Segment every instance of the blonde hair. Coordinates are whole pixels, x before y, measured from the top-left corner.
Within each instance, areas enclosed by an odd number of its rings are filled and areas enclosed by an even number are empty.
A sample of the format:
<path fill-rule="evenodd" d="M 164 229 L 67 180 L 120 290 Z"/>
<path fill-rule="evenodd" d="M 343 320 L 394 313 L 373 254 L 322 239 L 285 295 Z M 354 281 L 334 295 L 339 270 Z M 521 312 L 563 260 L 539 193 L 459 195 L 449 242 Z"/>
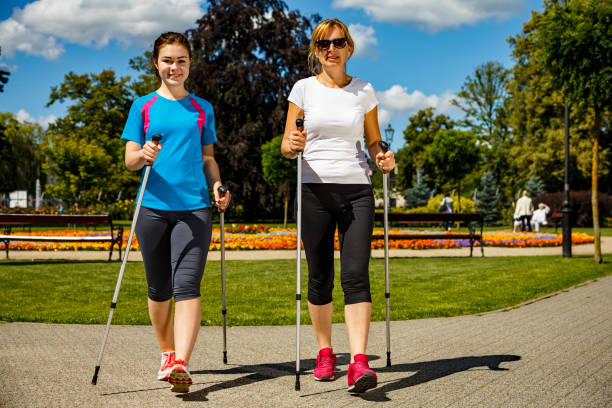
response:
<path fill-rule="evenodd" d="M 315 28 L 312 35 L 311 43 L 308 55 L 308 62 L 309 68 L 312 74 L 317 76 L 321 71 L 320 63 L 316 55 L 317 45 L 317 41 L 328 35 L 330 31 L 337 27 L 342 31 L 343 35 L 347 40 L 347 43 L 350 48 L 349 59 L 354 50 L 354 42 L 346 25 L 337 19 L 327 19 L 320 22 Z"/>

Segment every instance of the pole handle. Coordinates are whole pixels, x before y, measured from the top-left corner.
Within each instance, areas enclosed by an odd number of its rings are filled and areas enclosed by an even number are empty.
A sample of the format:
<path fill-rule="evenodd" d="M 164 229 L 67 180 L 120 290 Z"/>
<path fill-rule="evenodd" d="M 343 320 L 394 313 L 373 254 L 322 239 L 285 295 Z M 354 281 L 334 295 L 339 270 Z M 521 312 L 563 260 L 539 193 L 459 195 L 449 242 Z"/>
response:
<path fill-rule="evenodd" d="M 389 146 L 387 142 L 383 141 L 379 141 L 378 143 L 380 148 L 381 148 L 384 153 L 385 153 L 389 150 Z"/>
<path fill-rule="evenodd" d="M 304 121 L 305 120 L 301 118 L 297 118 L 299 119 L 296 119 L 296 127 L 299 129 L 297 130 L 303 131 Z"/>
<path fill-rule="evenodd" d="M 153 135 L 152 140 L 155 145 L 158 145 L 161 140 L 162 140 L 162 136 L 158 134 L 154 134 L 156 135 Z M 147 161 L 145 161 L 145 166 L 151 166 L 152 164 L 151 162 Z"/>
<path fill-rule="evenodd" d="M 227 194 L 228 188 L 229 187 L 223 185 L 219 186 L 217 190 L 221 196 L 224 196 L 226 192 Z"/>

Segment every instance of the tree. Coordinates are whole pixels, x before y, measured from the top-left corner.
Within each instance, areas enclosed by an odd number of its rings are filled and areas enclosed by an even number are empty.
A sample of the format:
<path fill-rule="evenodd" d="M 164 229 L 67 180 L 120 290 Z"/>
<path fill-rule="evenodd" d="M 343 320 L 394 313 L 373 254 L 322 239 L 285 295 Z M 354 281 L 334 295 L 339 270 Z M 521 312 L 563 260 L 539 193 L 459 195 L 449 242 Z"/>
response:
<path fill-rule="evenodd" d="M 457 95 L 458 99 L 453 99 L 452 104 L 460 108 L 466 114 L 462 124 L 471 129 L 480 140 L 487 143 L 492 147 L 499 146 L 505 142 L 509 134 L 506 119 L 506 103 L 507 99 L 506 86 L 511 72 L 497 62 L 489 61 L 477 67 L 474 73 L 474 77 L 467 76 L 461 90 Z"/>
<path fill-rule="evenodd" d="M 197 22 L 197 27 L 187 32 L 193 46 L 193 65 L 188 85 L 194 93 L 209 100 L 215 109 L 215 122 L 218 142 L 215 146 L 216 155 L 223 177 L 232 190 L 235 203 L 243 205 L 245 218 L 264 212 L 273 207 L 274 193 L 264 179 L 261 164 L 261 146 L 283 131 L 288 103 L 287 98 L 293 84 L 299 79 L 310 75 L 307 64 L 307 55 L 310 41 L 309 36 L 313 23 L 318 21 L 320 17 L 305 18 L 297 11 L 288 11 L 285 3 L 280 0 L 211 0 L 207 13 Z"/>
<path fill-rule="evenodd" d="M 568 1 L 566 7 L 553 0 L 545 0 L 545 13 L 533 13 L 534 28 L 532 32 L 535 56 L 541 60 L 545 68 L 550 72 L 553 83 L 562 93 L 570 106 L 585 105 L 594 111 L 594 122 L 591 129 L 592 153 L 592 194 L 593 224 L 595 240 L 594 245 L 594 258 L 597 263 L 602 263 L 598 200 L 598 167 L 603 112 L 612 106 L 612 7 L 611 1 L 579 0 Z"/>
<path fill-rule="evenodd" d="M 0 175 L 0 193 L 7 193 L 14 190 L 34 190 L 36 179 L 42 179 L 42 167 L 43 155 L 41 144 L 44 140 L 44 133 L 39 124 L 21 123 L 10 113 L 0 113 Z"/>
<path fill-rule="evenodd" d="M 445 115 L 434 115 L 434 107 L 420 110 L 409 118 L 409 124 L 403 132 L 406 146 L 399 150 L 396 155 L 401 159 L 397 161 L 401 184 L 400 187 L 405 189 L 410 188 L 408 184 L 412 181 L 417 169 L 421 167 L 425 174 L 431 175 L 435 174 L 435 169 L 429 157 L 428 150 L 432 143 L 437 133 L 443 130 L 451 129 L 455 126 L 455 122 Z"/>
<path fill-rule="evenodd" d="M 289 160 L 284 157 L 281 152 L 281 146 L 283 135 L 280 135 L 265 143 L 261 146 L 262 158 L 261 163 L 265 179 L 278 189 L 284 200 L 284 220 L 283 222 L 285 229 L 287 225 L 288 209 L 290 199 L 291 187 L 296 184 L 297 176 L 296 161 Z"/>
<path fill-rule="evenodd" d="M 526 183 L 524 187 L 527 191 L 530 197 L 535 197 L 546 193 L 545 187 L 543 183 L 534 170 L 529 178 Z"/>
<path fill-rule="evenodd" d="M 457 212 L 461 212 L 461 180 L 474 169 L 479 160 L 480 154 L 477 144 L 477 140 L 475 136 L 472 132 L 456 130 L 441 130 L 435 136 L 433 142 L 428 150 L 432 162 L 435 166 L 437 175 L 442 179 L 451 180 L 457 184 L 458 207 Z"/>
<path fill-rule="evenodd" d="M 476 195 L 476 200 L 475 204 L 479 211 L 484 212 L 484 220 L 489 222 L 499 220 L 501 216 L 499 210 L 499 206 L 500 194 L 496 179 L 493 173 L 489 171 L 485 171 L 480 180 L 480 188 Z"/>
<path fill-rule="evenodd" d="M 497 179 L 507 168 L 507 156 L 506 152 L 510 141 L 511 135 L 508 125 L 508 111 L 507 107 L 509 99 L 506 88 L 510 75 L 510 71 L 497 62 L 490 61 L 476 67 L 473 77 L 468 75 L 458 94 L 458 98 L 453 100 L 452 104 L 460 108 L 465 115 L 461 124 L 471 130 L 478 139 L 482 148 L 485 168 L 493 173 Z"/>
<path fill-rule="evenodd" d="M 135 195 L 138 184 L 139 173 L 126 170 L 123 157 L 125 146 L 120 138 L 134 96 L 128 85 L 129 77 L 116 79 L 115 74 L 112 70 L 105 70 L 98 74 L 90 74 L 78 75 L 72 72 L 66 75 L 62 84 L 58 87 L 53 87 L 47 106 L 67 100 L 74 101 L 68 108 L 68 114 L 49 126 L 48 158 L 44 168 L 54 177 L 55 184 L 45 187 L 52 195 L 69 202 L 77 202 L 81 205 L 88 205 L 95 201 L 100 193 L 108 199 L 117 197 L 119 192 Z"/>
<path fill-rule="evenodd" d="M 160 87 L 160 79 L 158 73 L 151 60 L 152 56 L 151 51 L 146 51 L 143 56 L 138 56 L 129 60 L 129 64 L 132 69 L 136 71 L 140 71 L 139 80 L 131 83 L 130 87 L 137 97 L 148 95 L 156 90 Z"/>
<path fill-rule="evenodd" d="M 424 172 L 423 167 L 418 167 L 414 179 L 413 186 L 407 190 L 405 195 L 406 201 L 406 207 L 411 208 L 425 206 L 431 197 L 433 190 L 428 186 L 427 181 L 427 176 Z"/>

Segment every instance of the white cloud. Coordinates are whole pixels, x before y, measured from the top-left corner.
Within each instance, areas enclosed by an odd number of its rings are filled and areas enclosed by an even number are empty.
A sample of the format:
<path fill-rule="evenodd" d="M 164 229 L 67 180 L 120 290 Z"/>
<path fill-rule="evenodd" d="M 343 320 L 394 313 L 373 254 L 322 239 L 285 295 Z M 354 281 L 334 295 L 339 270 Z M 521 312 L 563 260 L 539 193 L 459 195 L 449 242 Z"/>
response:
<path fill-rule="evenodd" d="M 451 100 L 457 98 L 455 94 L 449 91 L 445 92 L 441 95 L 426 95 L 419 90 L 415 90 L 409 93 L 407 88 L 400 85 L 394 85 L 386 91 L 375 92 L 379 102 L 379 123 L 387 123 L 393 116 L 400 114 L 405 117 L 413 114 L 422 109 L 430 107 L 435 108 L 437 114 L 443 113 L 452 116 L 458 115 L 461 111 L 451 104 Z M 386 118 L 386 122 L 382 121 Z"/>
<path fill-rule="evenodd" d="M 47 128 L 50 123 L 54 123 L 57 119 L 56 115 L 51 114 L 46 116 L 39 116 L 38 119 L 34 118 L 33 116 L 23 109 L 20 109 L 15 116 L 16 116 L 17 120 L 22 123 L 26 122 L 33 123 L 37 123 L 43 127 L 43 128 Z"/>
<path fill-rule="evenodd" d="M 415 26 L 428 31 L 437 31 L 449 28 L 457 27 L 464 24 L 472 24 L 485 19 L 493 18 L 504 19 L 516 14 L 526 7 L 526 0 L 518 0 L 503 1 L 495 0 L 379 0 L 375 1 L 369 0 L 334 0 L 332 6 L 338 8 L 355 8 L 362 9 L 375 20 Z"/>
<path fill-rule="evenodd" d="M 15 51 L 20 51 L 50 59 L 57 59 L 64 49 L 60 41 L 88 46 L 104 47 L 109 41 L 115 40 L 127 45 L 133 43 L 151 43 L 156 36 L 165 31 L 183 31 L 195 25 L 196 20 L 203 15 L 202 0 L 70 0 L 38 0 L 26 5 L 23 9 L 15 8 L 12 18 L 0 22 L 0 42 L 7 56 L 12 57 Z"/>
<path fill-rule="evenodd" d="M 375 54 L 378 41 L 375 35 L 375 31 L 372 27 L 359 24 L 352 24 L 348 26 L 350 34 L 355 44 L 355 48 L 353 56 L 357 58 L 370 56 Z"/>

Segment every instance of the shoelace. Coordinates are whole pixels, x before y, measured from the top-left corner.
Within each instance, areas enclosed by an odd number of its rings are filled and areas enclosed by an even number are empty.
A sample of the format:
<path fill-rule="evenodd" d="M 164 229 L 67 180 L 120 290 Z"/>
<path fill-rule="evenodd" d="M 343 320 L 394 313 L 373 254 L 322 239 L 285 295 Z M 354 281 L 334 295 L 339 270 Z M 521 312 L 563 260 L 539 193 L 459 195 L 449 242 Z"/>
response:
<path fill-rule="evenodd" d="M 356 362 L 353 364 L 354 372 L 359 373 L 370 370 L 370 368 L 368 364 L 361 362 Z"/>
<path fill-rule="evenodd" d="M 319 366 L 322 368 L 326 368 L 333 367 L 333 357 L 331 356 L 320 356 L 319 362 Z"/>

